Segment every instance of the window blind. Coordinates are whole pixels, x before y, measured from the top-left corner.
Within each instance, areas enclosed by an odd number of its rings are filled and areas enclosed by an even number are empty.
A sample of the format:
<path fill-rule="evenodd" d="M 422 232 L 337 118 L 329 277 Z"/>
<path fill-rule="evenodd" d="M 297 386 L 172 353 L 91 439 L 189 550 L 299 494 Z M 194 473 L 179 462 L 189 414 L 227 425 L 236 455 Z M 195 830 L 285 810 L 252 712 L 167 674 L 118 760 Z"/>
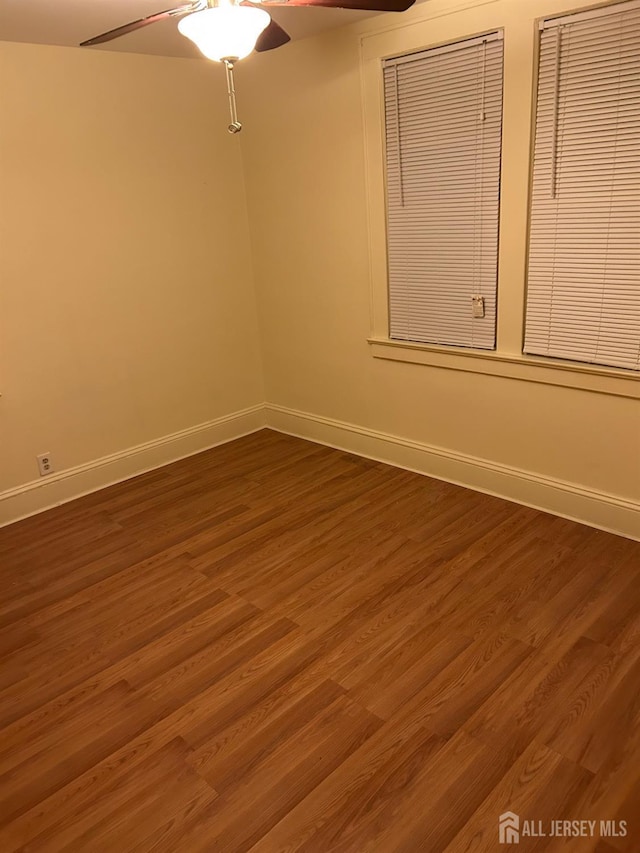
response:
<path fill-rule="evenodd" d="M 502 110 L 502 33 L 493 34 L 383 62 L 386 132 L 387 223 L 390 337 L 402 340 L 491 349 L 495 348 L 498 226 Z"/>
<path fill-rule="evenodd" d="M 544 22 L 540 37 L 540 56 L 529 248 L 525 352 L 632 369 L 640 369 L 640 2 L 631 2 Z"/>

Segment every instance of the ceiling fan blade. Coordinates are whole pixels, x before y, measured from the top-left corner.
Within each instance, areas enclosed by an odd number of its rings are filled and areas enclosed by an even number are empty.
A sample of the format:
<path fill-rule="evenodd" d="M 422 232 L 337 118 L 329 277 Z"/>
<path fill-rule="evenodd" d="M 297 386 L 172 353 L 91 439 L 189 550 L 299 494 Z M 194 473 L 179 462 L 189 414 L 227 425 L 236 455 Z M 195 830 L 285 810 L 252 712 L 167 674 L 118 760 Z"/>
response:
<path fill-rule="evenodd" d="M 201 2 L 192 2 L 167 10 L 156 13 L 121 26 L 89 39 L 81 43 L 80 46 L 91 46 L 109 41 L 116 38 L 164 19 L 185 14 L 191 12 L 196 11 L 203 6 Z"/>
<path fill-rule="evenodd" d="M 290 37 L 282 27 L 281 27 L 272 19 L 266 28 L 258 38 L 255 48 L 256 52 L 263 52 L 277 48 L 285 44 L 290 41 Z"/>
<path fill-rule="evenodd" d="M 401 12 L 405 11 L 413 5 L 416 0 L 263 0 L 262 6 L 266 8 L 270 6 L 286 6 L 291 7 L 310 6 L 351 9 L 367 11 L 390 11 Z"/>

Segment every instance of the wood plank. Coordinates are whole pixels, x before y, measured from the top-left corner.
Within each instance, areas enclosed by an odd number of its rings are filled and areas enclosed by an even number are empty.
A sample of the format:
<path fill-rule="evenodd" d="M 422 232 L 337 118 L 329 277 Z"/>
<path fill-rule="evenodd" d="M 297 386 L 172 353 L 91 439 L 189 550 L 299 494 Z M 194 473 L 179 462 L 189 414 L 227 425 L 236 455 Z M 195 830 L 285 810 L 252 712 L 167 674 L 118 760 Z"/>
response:
<path fill-rule="evenodd" d="M 265 430 L 0 530 L 0 823 L 0 850 L 185 851 L 348 853 L 456 853 L 498 850 L 498 816 L 508 809 L 534 820 L 628 821 L 627 835 L 569 839 L 522 838 L 518 849 L 562 853 L 635 853 L 640 847 L 640 544 L 409 472 Z"/>

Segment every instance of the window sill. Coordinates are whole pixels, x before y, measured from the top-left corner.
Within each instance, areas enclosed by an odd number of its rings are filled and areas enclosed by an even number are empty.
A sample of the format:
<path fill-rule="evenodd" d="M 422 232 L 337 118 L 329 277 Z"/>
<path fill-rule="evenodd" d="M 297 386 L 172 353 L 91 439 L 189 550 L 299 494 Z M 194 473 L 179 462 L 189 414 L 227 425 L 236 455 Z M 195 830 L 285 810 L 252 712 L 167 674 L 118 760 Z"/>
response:
<path fill-rule="evenodd" d="M 625 370 L 577 364 L 560 360 L 550 360 L 531 356 L 505 355 L 490 351 L 440 347 L 381 338 L 370 338 L 368 342 L 375 358 L 419 364 L 446 369 L 450 369 L 571 388 L 612 395 L 640 399 L 640 375 Z"/>

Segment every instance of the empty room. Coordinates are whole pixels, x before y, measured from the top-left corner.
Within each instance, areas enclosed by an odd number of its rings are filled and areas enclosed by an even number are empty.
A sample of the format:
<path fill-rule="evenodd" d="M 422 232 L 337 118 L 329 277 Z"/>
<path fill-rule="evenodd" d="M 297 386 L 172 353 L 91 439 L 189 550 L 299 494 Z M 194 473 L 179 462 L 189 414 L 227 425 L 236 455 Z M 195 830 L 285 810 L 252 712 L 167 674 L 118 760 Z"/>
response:
<path fill-rule="evenodd" d="M 640 0 L 187 0 L 172 8 L 158 0 L 0 0 L 0 850 L 60 853 L 496 853 L 637 853 L 640 849 Z"/>

